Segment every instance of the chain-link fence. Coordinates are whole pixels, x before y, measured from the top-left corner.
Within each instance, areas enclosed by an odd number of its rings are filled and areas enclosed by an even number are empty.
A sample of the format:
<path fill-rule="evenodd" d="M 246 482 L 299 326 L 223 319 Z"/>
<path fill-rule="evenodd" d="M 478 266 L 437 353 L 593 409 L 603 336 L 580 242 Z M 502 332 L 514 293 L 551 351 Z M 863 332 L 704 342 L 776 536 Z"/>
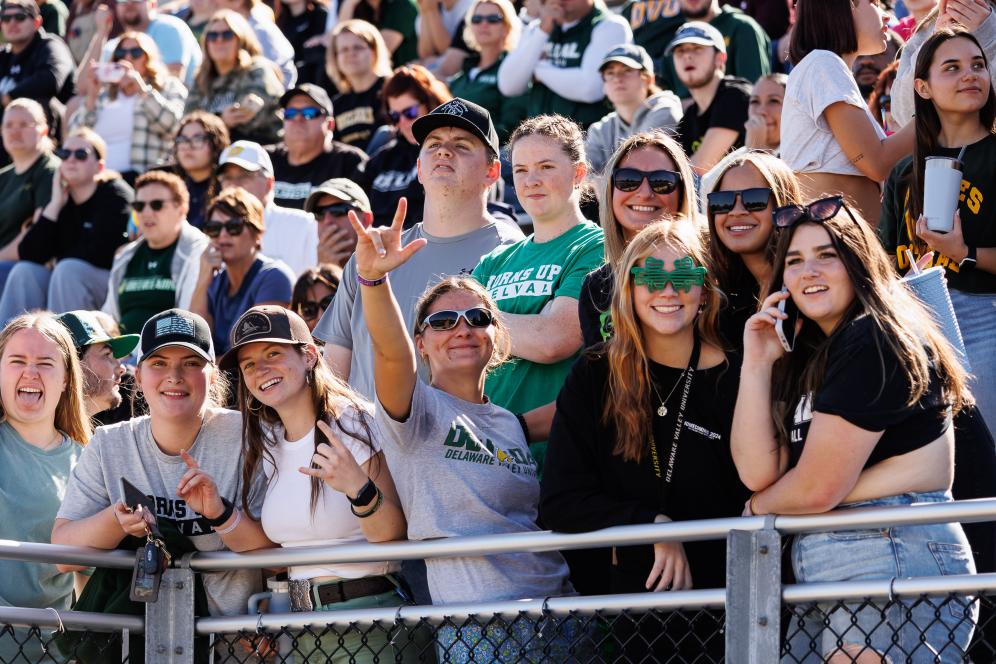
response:
<path fill-rule="evenodd" d="M 216 662 L 230 664 L 254 661 L 290 664 L 332 661 L 368 661 L 410 663 L 459 662 L 553 664 L 576 661 L 580 664 L 618 662 L 695 662 L 704 664 L 724 662 L 724 614 L 721 610 L 699 609 L 576 613 L 560 616 L 547 615 L 537 618 L 525 612 L 518 614 L 477 614 L 460 618 L 450 617 L 440 621 L 430 620 L 337 624 L 299 629 L 282 628 L 274 632 L 241 631 L 229 634 L 214 634 Z"/>
<path fill-rule="evenodd" d="M 0 607 L 0 664 L 135 664 L 135 659 L 129 656 L 134 647 L 141 649 L 144 627 L 142 619 L 134 616 L 122 616 L 65 611 L 31 609 L 11 607 Z"/>

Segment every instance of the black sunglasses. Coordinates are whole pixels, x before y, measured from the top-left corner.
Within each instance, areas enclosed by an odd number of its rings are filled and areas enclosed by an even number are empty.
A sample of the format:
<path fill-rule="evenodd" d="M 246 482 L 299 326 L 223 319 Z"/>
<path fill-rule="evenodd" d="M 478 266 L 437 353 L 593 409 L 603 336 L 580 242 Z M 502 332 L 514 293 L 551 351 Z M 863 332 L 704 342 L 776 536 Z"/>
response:
<path fill-rule="evenodd" d="M 681 175 L 677 172 L 663 169 L 651 171 L 645 171 L 633 168 L 618 168 L 612 174 L 612 183 L 615 188 L 624 192 L 632 192 L 637 190 L 642 184 L 644 180 L 648 181 L 653 192 L 660 195 L 665 195 L 676 191 L 681 183 Z"/>
<path fill-rule="evenodd" d="M 234 39 L 236 35 L 234 31 L 230 30 L 224 30 L 222 31 L 209 31 L 204 33 L 206 42 L 227 41 Z"/>
<path fill-rule="evenodd" d="M 246 226 L 246 222 L 241 219 L 231 219 L 224 222 L 210 220 L 205 223 L 202 230 L 208 237 L 215 238 L 219 237 L 223 228 L 230 236 L 237 236 L 242 234 Z"/>
<path fill-rule="evenodd" d="M 209 138 L 207 134 L 197 134 L 192 136 L 186 136 L 180 135 L 175 138 L 174 142 L 176 146 L 187 145 L 198 148 L 208 144 Z"/>
<path fill-rule="evenodd" d="M 745 209 L 750 212 L 758 212 L 766 209 L 773 193 L 770 188 L 760 187 L 740 190 L 729 190 L 712 192 L 707 195 L 707 203 L 708 213 L 713 215 L 720 214 L 726 214 L 734 209 L 738 195 Z"/>
<path fill-rule="evenodd" d="M 160 211 L 169 200 L 165 199 L 152 199 L 147 201 L 143 201 L 137 200 L 132 203 L 132 206 L 136 213 L 141 213 L 147 205 L 151 210 L 156 212 Z"/>
<path fill-rule="evenodd" d="M 92 151 L 88 148 L 79 148 L 71 150 L 64 148 L 60 148 L 55 151 L 55 155 L 61 160 L 65 161 L 72 157 L 79 161 L 83 161 L 87 160 Z"/>
<path fill-rule="evenodd" d="M 28 19 L 29 15 L 25 13 L 13 13 L 11 14 L 4 14 L 0 15 L 0 22 L 7 23 L 12 21 L 17 22 L 22 22 Z"/>
<path fill-rule="evenodd" d="M 833 196 L 802 205 L 793 204 L 776 208 L 773 213 L 773 223 L 778 228 L 789 228 L 802 221 L 808 221 L 822 223 L 836 216 L 839 211 L 843 208 L 854 223 L 858 222 L 846 204 L 842 196 Z"/>
<path fill-rule="evenodd" d="M 423 330 L 427 327 L 437 331 L 444 331 L 454 329 L 459 323 L 461 316 L 466 322 L 470 328 L 485 328 L 493 323 L 493 317 L 490 311 L 482 307 L 475 307 L 460 311 L 452 310 L 443 310 L 432 313 L 425 317 L 420 326 Z"/>
<path fill-rule="evenodd" d="M 303 301 L 298 304 L 298 312 L 304 319 L 309 320 L 313 319 L 320 315 L 321 311 L 328 310 L 336 294 L 332 293 L 324 297 L 318 301 Z"/>
<path fill-rule="evenodd" d="M 113 52 L 114 59 L 119 60 L 128 57 L 132 59 L 138 59 L 144 55 L 144 50 L 139 47 L 126 48 L 120 47 Z"/>
<path fill-rule="evenodd" d="M 414 120 L 420 116 L 419 105 L 416 104 L 406 108 L 399 112 L 392 111 L 388 111 L 388 116 L 393 124 L 397 124 L 401 121 L 402 117 L 406 118 L 410 120 Z"/>
<path fill-rule="evenodd" d="M 483 23 L 496 24 L 503 22 L 503 17 L 500 15 L 476 15 L 476 14 L 471 17 L 471 23 L 475 25 Z"/>
<path fill-rule="evenodd" d="M 323 206 L 319 206 L 314 209 L 314 215 L 317 220 L 323 219 L 326 215 L 337 216 L 346 216 L 350 210 L 359 212 L 358 208 L 351 204 L 347 203 L 336 203 Z"/>

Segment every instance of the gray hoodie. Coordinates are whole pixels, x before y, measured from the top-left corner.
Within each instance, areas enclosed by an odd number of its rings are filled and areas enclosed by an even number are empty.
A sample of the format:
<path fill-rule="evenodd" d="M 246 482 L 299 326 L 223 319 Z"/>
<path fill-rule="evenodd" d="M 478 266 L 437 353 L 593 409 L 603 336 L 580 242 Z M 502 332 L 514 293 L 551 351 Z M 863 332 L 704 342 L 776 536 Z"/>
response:
<path fill-rule="evenodd" d="M 176 298 L 175 307 L 188 310 L 198 277 L 201 255 L 208 245 L 208 237 L 184 220 L 170 269 L 172 278 L 176 286 Z M 117 321 L 121 320 L 117 294 L 128 264 L 141 244 L 145 242 L 144 237 L 137 240 L 124 246 L 115 258 L 111 268 L 107 294 L 102 310 L 113 317 Z"/>
<path fill-rule="evenodd" d="M 914 94 L 913 83 L 917 57 L 924 42 L 933 34 L 936 23 L 936 18 L 911 37 L 902 50 L 896 79 L 891 90 L 891 112 L 893 120 L 901 127 L 911 120 L 914 113 Z M 989 15 L 973 34 L 982 47 L 988 61 L 991 76 L 996 80 L 996 11 L 991 11 Z"/>
<path fill-rule="evenodd" d="M 613 111 L 591 125 L 587 132 L 586 145 L 587 156 L 593 172 L 600 173 L 614 151 L 629 136 L 654 129 L 674 130 L 683 115 L 681 103 L 678 97 L 670 91 L 663 91 L 649 97 L 634 115 L 632 124 L 628 125 L 620 118 L 617 112 Z"/>

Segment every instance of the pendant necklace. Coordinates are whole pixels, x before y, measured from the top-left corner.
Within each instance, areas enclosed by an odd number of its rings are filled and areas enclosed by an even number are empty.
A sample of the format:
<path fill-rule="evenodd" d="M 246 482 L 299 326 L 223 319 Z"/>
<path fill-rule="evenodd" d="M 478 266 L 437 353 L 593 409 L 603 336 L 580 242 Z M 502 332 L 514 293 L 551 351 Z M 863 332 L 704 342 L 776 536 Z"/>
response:
<path fill-rule="evenodd" d="M 678 386 L 683 380 L 689 368 L 686 368 L 681 374 L 669 393 L 666 398 L 662 400 L 655 384 L 651 379 L 651 385 L 658 399 L 660 400 L 660 404 L 656 411 L 657 416 L 664 417 L 668 414 L 668 409 L 665 404 L 673 394 Z"/>

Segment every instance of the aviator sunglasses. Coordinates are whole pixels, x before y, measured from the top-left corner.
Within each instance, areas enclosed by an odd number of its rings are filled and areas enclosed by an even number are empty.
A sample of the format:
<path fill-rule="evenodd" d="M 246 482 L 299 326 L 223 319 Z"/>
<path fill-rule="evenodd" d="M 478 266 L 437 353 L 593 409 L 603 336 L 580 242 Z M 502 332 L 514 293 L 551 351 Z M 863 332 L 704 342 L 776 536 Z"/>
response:
<path fill-rule="evenodd" d="M 298 312 L 305 320 L 311 320 L 317 317 L 321 312 L 329 309 L 336 293 L 332 293 L 324 297 L 318 301 L 301 301 L 298 305 Z"/>
<path fill-rule="evenodd" d="M 822 223 L 836 216 L 843 207 L 854 224 L 858 223 L 841 196 L 834 196 L 815 201 L 805 205 L 792 204 L 776 208 L 773 213 L 773 223 L 778 228 L 789 228 L 802 221 L 808 221 Z"/>
<path fill-rule="evenodd" d="M 619 168 L 612 172 L 612 183 L 615 188 L 624 192 L 632 192 L 637 190 L 646 179 L 649 183 L 651 188 L 655 194 L 664 195 L 674 192 L 681 183 L 681 175 L 677 172 L 663 169 L 651 171 L 645 171 L 633 168 Z"/>
<path fill-rule="evenodd" d="M 72 157 L 79 161 L 86 161 L 91 153 L 91 150 L 87 148 L 80 148 L 74 149 L 60 148 L 55 150 L 55 154 L 60 160 L 65 161 Z"/>
<path fill-rule="evenodd" d="M 408 107 L 399 112 L 392 111 L 388 111 L 389 118 L 393 124 L 398 124 L 403 117 L 409 120 L 415 120 L 420 116 L 419 105 L 416 104 Z"/>
<path fill-rule="evenodd" d="M 423 330 L 427 327 L 437 331 L 444 331 L 454 329 L 459 323 L 461 316 L 470 328 L 485 328 L 493 323 L 493 317 L 490 311 L 482 307 L 474 307 L 463 310 L 443 310 L 432 313 L 425 317 L 420 326 Z"/>
<path fill-rule="evenodd" d="M 227 232 L 229 236 L 236 236 L 241 235 L 247 223 L 241 219 L 231 219 L 225 222 L 213 221 L 209 221 L 205 223 L 202 230 L 208 237 L 215 238 L 219 237 L 223 228 Z"/>
<path fill-rule="evenodd" d="M 772 189 L 764 187 L 739 190 L 718 191 L 707 194 L 707 204 L 709 215 L 726 214 L 734 209 L 738 195 L 745 209 L 750 212 L 758 212 L 766 209 L 772 194 Z"/>

